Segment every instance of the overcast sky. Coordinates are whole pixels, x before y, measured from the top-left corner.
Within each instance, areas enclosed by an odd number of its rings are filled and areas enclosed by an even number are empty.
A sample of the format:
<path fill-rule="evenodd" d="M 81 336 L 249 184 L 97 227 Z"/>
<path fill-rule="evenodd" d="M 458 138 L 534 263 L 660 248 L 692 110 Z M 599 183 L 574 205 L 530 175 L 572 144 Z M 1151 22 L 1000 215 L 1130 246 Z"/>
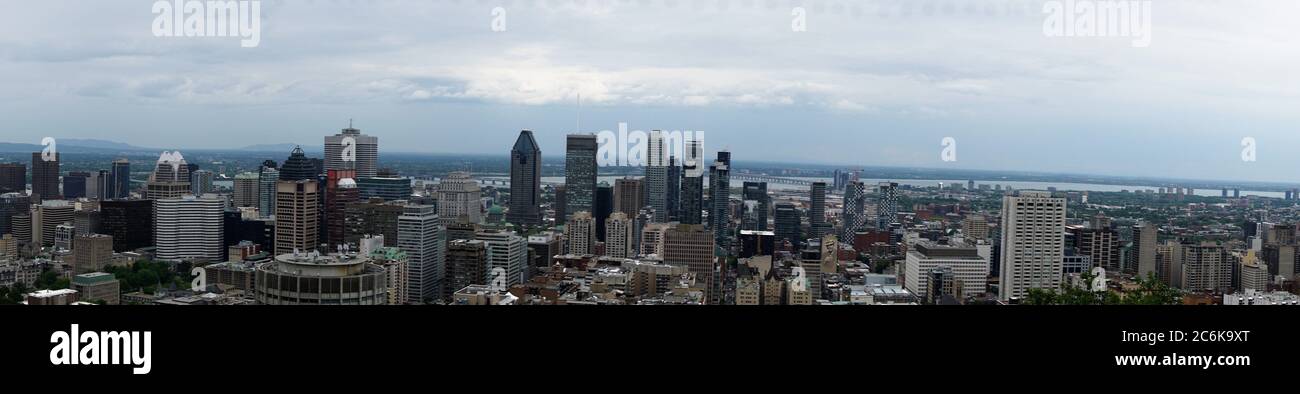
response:
<path fill-rule="evenodd" d="M 1300 182 L 1300 43 L 1294 28 L 1300 2 L 1287 0 L 1239 1 L 1195 0 L 1153 2 L 1150 46 L 1134 48 L 1131 37 L 1047 37 L 1042 0 L 791 1 L 787 0 L 314 0 L 262 1 L 260 46 L 242 49 L 238 38 L 154 37 L 152 0 L 70 1 L 7 1 L 0 18 L 0 116 L 5 123 L 4 141 L 38 143 L 43 136 L 105 139 L 161 148 L 229 148 L 264 143 L 317 144 L 353 119 L 362 131 L 379 137 L 383 151 L 505 154 L 520 129 L 534 129 L 545 155 L 562 155 L 564 134 L 575 130 L 577 94 L 583 96 L 582 131 L 614 130 L 623 121 L 632 129 L 705 130 L 707 152 L 729 147 L 735 159 L 942 168 L 1051 171 L 1121 175 Z M 1242 137 L 1256 138 L 1258 162 L 1241 161 Z M 941 161 L 942 138 L 957 140 L 957 162 Z M 792 8 L 805 8 L 807 32 L 792 32 Z M 492 31 L 494 6 L 505 9 L 505 31 Z"/>

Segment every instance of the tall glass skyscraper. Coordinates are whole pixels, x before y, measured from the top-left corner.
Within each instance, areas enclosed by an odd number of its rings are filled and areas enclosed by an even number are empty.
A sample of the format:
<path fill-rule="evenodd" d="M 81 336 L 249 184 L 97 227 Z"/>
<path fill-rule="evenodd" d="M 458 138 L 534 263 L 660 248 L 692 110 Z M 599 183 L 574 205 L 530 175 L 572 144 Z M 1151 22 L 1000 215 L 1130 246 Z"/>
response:
<path fill-rule="evenodd" d="M 116 199 L 129 198 L 131 189 L 130 180 L 131 173 L 129 161 L 124 158 L 113 161 L 110 173 L 111 179 L 108 184 L 105 199 Z"/>
<path fill-rule="evenodd" d="M 730 226 L 731 222 L 730 215 L 730 175 L 731 157 L 729 151 L 718 151 L 716 159 L 710 170 L 710 193 L 712 206 L 710 213 L 710 220 L 715 236 L 716 244 L 725 248 L 729 246 L 731 237 Z"/>
<path fill-rule="evenodd" d="M 682 178 L 680 184 L 681 188 L 680 199 L 680 210 L 679 221 L 684 224 L 704 224 L 702 219 L 704 186 L 703 181 L 703 161 L 700 141 L 693 140 L 687 142 L 687 158 L 683 161 L 681 171 Z"/>
<path fill-rule="evenodd" d="M 509 210 L 507 214 L 507 221 L 520 226 L 538 226 L 542 225 L 540 180 L 541 166 L 541 152 L 530 130 L 522 130 L 511 152 L 511 176 Z"/>
<path fill-rule="evenodd" d="M 567 136 L 566 147 L 565 183 L 566 189 L 566 206 L 564 212 L 567 217 L 579 212 L 595 212 L 595 198 L 597 174 L 597 164 L 596 160 L 597 146 L 596 136 L 592 134 L 571 134 Z"/>

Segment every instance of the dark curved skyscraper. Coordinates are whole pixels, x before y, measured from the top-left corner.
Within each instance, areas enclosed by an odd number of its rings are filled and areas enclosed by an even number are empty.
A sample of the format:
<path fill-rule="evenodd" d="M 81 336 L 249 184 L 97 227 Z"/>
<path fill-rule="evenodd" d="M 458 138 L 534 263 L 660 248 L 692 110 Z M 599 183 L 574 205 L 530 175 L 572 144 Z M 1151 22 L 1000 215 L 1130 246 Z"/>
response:
<path fill-rule="evenodd" d="M 294 181 L 305 180 L 316 180 L 318 174 L 316 166 L 311 159 L 307 157 L 301 147 L 295 147 L 291 154 L 282 165 L 279 170 L 280 180 Z"/>
<path fill-rule="evenodd" d="M 516 225 L 529 226 L 540 226 L 542 222 L 542 215 L 540 209 L 540 192 L 541 152 L 534 138 L 531 130 L 522 130 L 511 152 L 511 194 L 507 221 Z M 562 216 L 564 207 L 559 207 L 557 213 Z"/>

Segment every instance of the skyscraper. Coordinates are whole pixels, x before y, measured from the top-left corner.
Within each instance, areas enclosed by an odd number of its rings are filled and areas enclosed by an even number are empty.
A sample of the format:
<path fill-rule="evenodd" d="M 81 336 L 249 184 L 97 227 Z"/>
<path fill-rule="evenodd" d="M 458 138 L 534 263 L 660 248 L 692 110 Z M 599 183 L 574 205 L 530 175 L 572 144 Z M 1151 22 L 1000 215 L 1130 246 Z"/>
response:
<path fill-rule="evenodd" d="M 596 210 L 593 214 L 596 225 L 596 237 L 598 241 L 605 241 L 606 231 L 606 221 L 613 210 L 613 188 L 606 182 L 601 182 L 597 185 L 595 206 Z"/>
<path fill-rule="evenodd" d="M 840 239 L 849 243 L 853 242 L 854 234 L 867 229 L 867 215 L 866 211 L 867 193 L 866 185 L 859 181 L 850 181 L 844 185 L 844 216 L 843 231 L 840 235 Z"/>
<path fill-rule="evenodd" d="M 30 209 L 31 202 L 30 197 L 18 192 L 0 194 L 0 235 L 11 234 L 14 232 L 11 222 L 13 216 L 28 213 Z M 29 227 L 26 231 L 30 231 Z"/>
<path fill-rule="evenodd" d="M 619 212 L 615 212 L 608 219 L 606 225 L 607 234 L 605 244 L 606 255 L 617 258 L 629 258 L 635 256 L 632 222 L 625 213 Z"/>
<path fill-rule="evenodd" d="M 115 252 L 124 252 L 154 245 L 153 239 L 154 211 L 154 200 L 131 200 L 120 199 L 100 201 L 101 232 L 113 237 L 113 248 Z"/>
<path fill-rule="evenodd" d="M 704 187 L 703 178 L 704 162 L 701 143 L 697 140 L 691 140 L 686 142 L 687 157 L 682 163 L 681 175 L 680 212 L 679 221 L 684 224 L 703 224 L 703 205 Z"/>
<path fill-rule="evenodd" d="M 808 238 L 821 239 L 827 230 L 825 214 L 825 198 L 827 186 L 825 182 L 813 182 L 810 188 L 810 204 L 808 212 L 810 226 L 809 231 Z"/>
<path fill-rule="evenodd" d="M 716 160 L 710 169 L 710 191 L 711 201 L 710 220 L 715 236 L 715 243 L 724 248 L 730 247 L 731 238 L 730 195 L 730 176 L 731 156 L 729 151 L 718 151 Z"/>
<path fill-rule="evenodd" d="M 664 138 L 661 130 L 653 130 L 648 137 L 646 162 L 644 182 L 645 181 L 646 204 L 654 209 L 653 222 L 666 222 L 671 215 L 668 208 L 668 169 L 667 152 L 664 145 Z"/>
<path fill-rule="evenodd" d="M 774 213 L 775 221 L 774 233 L 775 241 L 778 246 L 784 241 L 789 241 L 795 250 L 799 250 L 803 240 L 801 236 L 801 217 L 796 207 L 793 203 L 785 202 L 780 202 L 775 205 Z"/>
<path fill-rule="evenodd" d="M 897 192 L 898 184 L 893 182 L 879 182 L 877 189 L 878 193 L 877 212 L 878 216 L 877 225 L 877 229 L 887 229 L 896 219 L 898 211 L 898 197 Z"/>
<path fill-rule="evenodd" d="M 33 152 L 31 163 L 32 169 L 31 194 L 33 201 L 50 200 L 57 200 L 62 198 L 59 188 L 60 164 L 60 158 L 61 154 L 57 153 L 44 154 L 41 152 Z M 50 160 L 46 161 L 44 156 L 48 156 Z"/>
<path fill-rule="evenodd" d="M 1226 250 L 1223 246 L 1208 242 L 1198 244 L 1182 245 L 1182 259 L 1183 289 L 1190 291 L 1223 292 L 1231 292 L 1234 286 L 1233 279 L 1233 272 L 1234 264 L 1227 254 Z M 1289 273 L 1283 276 L 1290 277 Z"/>
<path fill-rule="evenodd" d="M 1029 289 L 1037 288 L 1055 291 L 1060 287 L 1062 278 L 1062 264 L 1064 252 L 1064 232 L 1066 204 L 1065 199 L 1052 197 L 1050 192 L 1024 190 L 1015 195 L 1008 195 L 1003 198 L 1001 230 L 1000 285 L 1000 299 L 1023 298 Z"/>
<path fill-rule="evenodd" d="M 63 186 L 63 196 L 67 199 L 74 199 L 83 198 L 87 196 L 88 181 L 91 173 L 78 171 L 73 171 L 65 175 L 62 180 Z"/>
<path fill-rule="evenodd" d="M 743 182 L 742 197 L 747 204 L 751 201 L 755 203 L 753 223 L 741 228 L 745 230 L 755 230 L 764 231 L 768 230 L 768 215 L 770 198 L 767 193 L 767 186 L 766 182 Z"/>
<path fill-rule="evenodd" d="M 279 171 L 280 180 L 290 181 L 309 180 L 316 180 L 319 173 L 311 159 L 307 157 L 301 147 L 295 147 L 284 163 L 280 166 Z"/>
<path fill-rule="evenodd" d="M 633 215 L 646 205 L 645 201 L 644 179 L 623 178 L 615 180 L 614 189 L 614 202 L 613 211 Z"/>
<path fill-rule="evenodd" d="M 1139 277 L 1145 279 L 1150 274 L 1156 272 L 1156 254 L 1158 229 L 1155 225 L 1148 223 L 1142 223 L 1133 226 L 1133 233 L 1134 245 L 1137 249 L 1137 265 Z"/>
<path fill-rule="evenodd" d="M 476 239 L 483 241 L 486 245 L 488 250 L 488 275 L 487 280 L 490 284 L 495 281 L 497 275 L 503 276 L 505 287 L 520 284 L 527 280 L 530 272 L 527 265 L 528 261 L 527 239 L 509 231 L 484 230 L 476 233 Z"/>
<path fill-rule="evenodd" d="M 157 200 L 178 198 L 191 193 L 191 189 L 189 169 L 185 160 L 179 151 L 175 152 L 163 152 L 156 163 L 154 170 L 147 181 L 144 198 Z"/>
<path fill-rule="evenodd" d="M 215 177 L 213 172 L 208 170 L 199 170 L 191 173 L 191 193 L 199 196 L 214 192 L 214 187 L 213 183 Z"/>
<path fill-rule="evenodd" d="M 122 158 L 115 160 L 112 164 L 109 185 L 105 199 L 120 199 L 130 197 L 131 187 L 131 173 L 129 160 Z"/>
<path fill-rule="evenodd" d="M 223 234 L 225 201 L 215 195 L 209 194 L 202 196 L 187 195 L 180 198 L 160 199 L 154 202 L 155 211 L 154 236 L 156 247 L 156 255 L 159 260 L 206 262 L 220 261 L 223 255 L 224 241 Z"/>
<path fill-rule="evenodd" d="M 15 192 L 26 192 L 26 166 L 20 163 L 0 163 L 0 194 Z"/>
<path fill-rule="evenodd" d="M 277 184 L 279 180 L 279 172 L 277 168 L 262 166 L 259 177 L 259 203 L 258 205 L 260 214 L 264 217 L 273 217 L 276 213 L 277 191 Z"/>
<path fill-rule="evenodd" d="M 368 178 L 376 176 L 378 168 L 378 137 L 362 134 L 360 130 L 350 126 L 344 129 L 338 134 L 324 137 L 325 160 L 324 165 L 325 170 L 335 170 L 356 169 L 356 178 Z M 344 141 L 349 141 L 354 144 L 352 148 L 352 161 L 345 161 L 344 154 L 347 149 Z"/>
<path fill-rule="evenodd" d="M 259 182 L 260 178 L 258 173 L 248 172 L 243 172 L 235 176 L 233 181 L 232 202 L 235 207 L 258 207 L 259 203 Z"/>
<path fill-rule="evenodd" d="M 445 252 L 443 248 L 445 237 L 435 207 L 428 205 L 408 205 L 398 220 L 398 247 L 407 253 L 408 259 L 408 298 L 410 303 L 419 303 L 440 298 L 442 294 L 442 281 L 445 270 Z"/>
<path fill-rule="evenodd" d="M 696 280 L 705 284 L 707 289 L 712 289 L 715 282 L 714 273 L 715 265 L 714 260 L 715 236 L 700 225 L 681 224 L 666 230 L 663 236 L 663 260 L 665 264 L 684 267 L 688 268 L 689 272 L 695 275 Z"/>
<path fill-rule="evenodd" d="M 458 222 L 482 223 L 481 204 L 482 194 L 478 182 L 470 177 L 469 172 L 452 172 L 438 183 L 438 213 L 443 224 L 447 225 Z"/>
<path fill-rule="evenodd" d="M 290 254 L 295 252 L 306 253 L 317 250 L 319 233 L 319 211 L 317 205 L 320 192 L 318 182 L 314 180 L 299 180 L 295 181 L 281 180 L 276 183 L 275 228 L 275 255 Z"/>
<path fill-rule="evenodd" d="M 522 130 L 511 152 L 511 176 L 509 210 L 507 214 L 507 221 L 515 225 L 533 227 L 540 226 L 542 222 L 541 203 L 541 152 L 530 130 Z M 558 214 L 563 215 L 563 206 Z"/>
<path fill-rule="evenodd" d="M 481 240 L 471 239 L 457 239 L 449 242 L 448 246 L 446 266 L 447 266 L 446 279 L 449 286 L 445 286 L 445 297 L 456 291 L 471 285 L 483 285 L 488 283 L 486 277 L 488 269 L 487 264 L 487 244 Z"/>
<path fill-rule="evenodd" d="M 582 211 L 574 214 L 565 225 L 565 237 L 569 244 L 568 253 L 573 254 L 592 254 L 594 250 L 594 245 L 597 240 L 596 235 L 596 231 L 595 220 L 589 212 Z"/>
<path fill-rule="evenodd" d="M 323 225 L 326 231 L 325 242 L 332 247 L 338 246 L 346 243 L 346 209 L 349 204 L 359 201 L 359 193 L 355 179 L 355 171 L 351 170 L 327 169 Z"/>
<path fill-rule="evenodd" d="M 597 146 L 596 136 L 592 134 L 569 134 L 566 140 L 565 178 L 566 194 L 566 206 L 564 212 L 567 217 L 581 211 L 595 212 L 595 197 L 597 177 L 597 164 L 596 160 Z"/>

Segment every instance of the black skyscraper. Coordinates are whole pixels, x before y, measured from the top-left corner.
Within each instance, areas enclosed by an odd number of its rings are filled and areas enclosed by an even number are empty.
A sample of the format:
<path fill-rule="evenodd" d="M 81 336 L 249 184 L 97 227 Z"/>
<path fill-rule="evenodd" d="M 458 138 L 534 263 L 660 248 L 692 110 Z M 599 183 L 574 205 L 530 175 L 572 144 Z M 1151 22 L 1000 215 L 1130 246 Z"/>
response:
<path fill-rule="evenodd" d="M 30 198 L 22 193 L 12 193 L 0 194 L 0 236 L 12 233 L 11 220 L 13 216 L 21 214 L 28 214 L 30 207 Z"/>
<path fill-rule="evenodd" d="M 66 199 L 73 199 L 86 197 L 87 186 L 87 181 L 90 175 L 88 172 L 74 172 L 69 173 L 63 177 L 63 194 Z"/>
<path fill-rule="evenodd" d="M 115 252 L 123 252 L 153 245 L 153 200 L 114 200 L 112 201 L 102 201 L 100 205 L 100 226 L 104 234 L 113 236 L 113 248 Z"/>
<path fill-rule="evenodd" d="M 678 164 L 676 157 L 670 157 L 666 180 L 666 204 L 670 221 L 678 221 L 681 215 L 681 185 L 682 181 L 681 176 L 681 168 Z"/>
<path fill-rule="evenodd" d="M 511 178 L 509 208 L 507 215 L 507 221 L 515 225 L 536 227 L 542 225 L 540 180 L 541 170 L 541 152 L 530 130 L 522 130 L 511 152 Z"/>
<path fill-rule="evenodd" d="M 566 140 L 565 174 L 566 196 L 566 206 L 564 213 L 567 217 L 579 212 L 595 213 L 595 191 L 597 179 L 597 164 L 596 160 L 597 148 L 596 136 L 592 134 L 569 134 Z"/>
<path fill-rule="evenodd" d="M 45 153 L 41 152 L 32 152 L 32 197 L 34 201 L 51 200 L 55 200 L 62 199 L 59 183 L 60 167 L 60 154 L 54 153 L 49 154 L 51 160 L 44 160 Z"/>
<path fill-rule="evenodd" d="M 702 159 L 697 159 L 693 161 L 684 161 L 681 172 L 680 193 L 680 210 L 679 221 L 684 224 L 703 224 L 702 215 L 704 200 L 703 168 Z"/>
<path fill-rule="evenodd" d="M 104 199 L 114 199 L 129 198 L 131 189 L 130 182 L 130 162 L 126 159 L 118 159 L 113 162 L 110 172 L 111 179 L 108 181 L 105 196 L 100 197 Z"/>
<path fill-rule="evenodd" d="M 742 198 L 745 200 L 752 200 L 757 202 L 757 206 L 755 209 L 756 216 L 752 224 L 753 228 L 742 228 L 746 230 L 760 230 L 765 231 L 767 230 L 769 203 L 769 198 L 767 194 L 767 184 L 764 182 L 743 182 Z"/>
<path fill-rule="evenodd" d="M 803 240 L 800 235 L 801 231 L 801 217 L 795 205 L 787 202 L 780 202 L 775 205 L 774 213 L 775 231 L 775 241 L 778 245 L 785 241 L 789 241 L 795 250 L 799 250 Z"/>
<path fill-rule="evenodd" d="M 312 159 L 308 158 L 300 147 L 295 147 L 280 169 L 280 180 L 294 181 L 305 180 L 317 180 L 317 175 L 316 166 Z"/>
<path fill-rule="evenodd" d="M 730 245 L 731 238 L 730 197 L 730 188 L 729 177 L 731 162 L 730 152 L 724 151 L 718 151 L 716 160 L 710 170 L 710 195 L 711 201 L 710 219 L 715 235 L 715 240 L 718 246 L 726 248 Z"/>
<path fill-rule="evenodd" d="M 25 192 L 26 188 L 26 166 L 20 163 L 0 163 L 0 194 L 14 192 Z"/>
<path fill-rule="evenodd" d="M 825 219 L 825 198 L 827 187 L 826 183 L 822 182 L 815 182 L 811 185 L 810 192 L 810 208 L 808 212 L 810 225 L 809 238 L 813 238 L 820 239 L 827 231 Z"/>
<path fill-rule="evenodd" d="M 597 240 L 604 242 L 606 229 L 605 222 L 613 211 L 613 188 L 606 182 L 602 182 L 597 186 L 596 193 L 595 211 L 593 214 L 597 224 Z"/>

